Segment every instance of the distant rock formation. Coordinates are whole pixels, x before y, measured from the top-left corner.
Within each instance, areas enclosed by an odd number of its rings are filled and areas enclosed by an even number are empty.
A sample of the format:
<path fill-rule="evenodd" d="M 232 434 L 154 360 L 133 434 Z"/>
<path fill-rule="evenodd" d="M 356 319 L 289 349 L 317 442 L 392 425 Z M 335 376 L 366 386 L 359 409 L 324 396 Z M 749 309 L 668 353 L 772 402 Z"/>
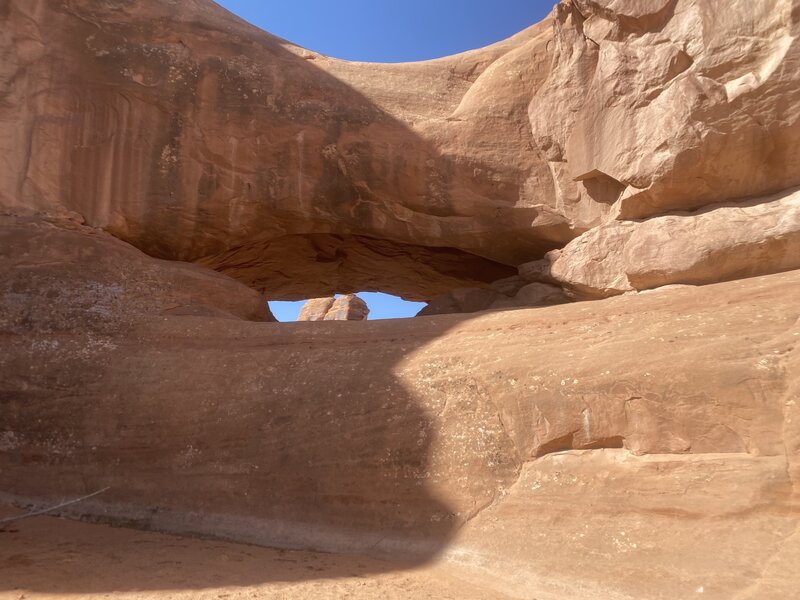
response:
<path fill-rule="evenodd" d="M 335 297 L 325 297 L 321 298 L 314 298 L 307 300 L 301 309 L 297 321 L 320 321 L 325 320 L 325 317 L 335 301 Z"/>
<path fill-rule="evenodd" d="M 297 321 L 355 321 L 366 320 L 370 311 L 365 301 L 354 294 L 347 294 L 339 297 L 317 298 L 308 300 L 302 308 L 298 317 Z"/>

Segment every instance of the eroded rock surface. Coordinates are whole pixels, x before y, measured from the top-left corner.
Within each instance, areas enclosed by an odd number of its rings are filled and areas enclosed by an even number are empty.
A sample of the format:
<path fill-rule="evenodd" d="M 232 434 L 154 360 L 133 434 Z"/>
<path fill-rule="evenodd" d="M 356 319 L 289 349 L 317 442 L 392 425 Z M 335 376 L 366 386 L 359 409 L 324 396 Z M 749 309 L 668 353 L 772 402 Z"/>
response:
<path fill-rule="evenodd" d="M 347 294 L 339 297 L 321 298 L 311 299 L 304 304 L 298 317 L 297 321 L 334 321 L 351 320 L 355 321 L 366 320 L 369 313 L 369 309 L 365 301 L 353 294 Z"/>
<path fill-rule="evenodd" d="M 556 205 L 563 206 L 563 212 L 589 225 L 612 217 L 641 218 L 676 209 L 698 208 L 707 204 L 782 190 L 799 183 L 800 163 L 795 150 L 800 142 L 800 97 L 797 93 L 798 77 L 797 4 L 792 0 L 774 2 L 674 0 L 622 2 L 607 0 L 565 0 L 556 6 L 552 67 L 530 106 L 532 134 L 551 171 L 556 190 Z"/>
<path fill-rule="evenodd" d="M 23 343 L 27 333 L 36 328 L 50 332 L 87 330 L 83 333 L 91 340 L 94 332 L 116 335 L 139 320 L 171 315 L 217 317 L 255 321 L 274 321 L 265 302 L 259 293 L 226 276 L 197 265 L 154 259 L 107 234 L 64 218 L 16 217 L 0 215 L 0 290 L 3 294 L 3 309 L 0 313 L 0 328 L 13 337 L 6 340 L 9 344 Z M 105 343 L 98 339 L 89 344 L 101 347 Z M 6 371 L 21 376 L 22 371 Z"/>
<path fill-rule="evenodd" d="M 296 321 L 319 321 L 323 320 L 335 301 L 335 297 L 327 297 L 323 298 L 314 298 L 307 301 L 302 307 L 298 317 Z"/>
<path fill-rule="evenodd" d="M 5 233 L 30 243 L 3 244 L 1 386 L 4 409 L 0 415 L 0 483 L 5 499 L 39 506 L 109 486 L 109 491 L 64 513 L 168 531 L 219 536 L 254 543 L 427 560 L 438 554 L 457 572 L 503 588 L 501 592 L 528 598 L 664 597 L 686 596 L 691 586 L 704 587 L 706 597 L 728 600 L 732 589 L 746 589 L 754 599 L 770 590 L 791 589 L 798 552 L 792 536 L 798 524 L 798 341 L 800 271 L 726 283 L 527 310 L 380 322 L 260 324 L 242 320 L 252 314 L 226 286 L 211 315 L 169 311 L 144 283 L 152 281 L 154 261 L 103 234 L 12 219 Z M 68 264 L 52 260 L 54 249 L 84 247 L 104 239 L 120 250 L 111 269 L 95 268 L 96 254 L 76 252 Z M 106 311 L 103 297 L 86 292 L 120 287 L 123 301 Z M 59 290 L 59 313 L 41 290 Z M 197 289 L 180 286 L 180 293 L 207 296 L 205 283 Z M 690 552 L 678 551 L 691 540 L 698 545 Z M 19 303 L 37 293 L 42 300 Z"/>
<path fill-rule="evenodd" d="M 209 1 L 0 0 L 0 500 L 39 507 L 108 487 L 107 492 L 61 512 L 67 516 L 259 544 L 441 563 L 493 593 L 540 600 L 784 599 L 798 590 L 800 499 L 800 282 L 798 204 L 800 177 L 800 9 L 796 0 L 561 0 L 548 20 L 491 47 L 433 61 L 399 65 L 349 63 L 318 55 L 248 25 Z M 430 314 L 535 305 L 537 309 L 442 315 L 404 321 L 325 323 L 331 304 L 319 323 L 272 324 L 263 298 L 300 299 L 363 290 L 382 291 L 431 302 Z M 559 305 L 570 299 L 616 297 Z"/>
<path fill-rule="evenodd" d="M 613 222 L 591 230 L 570 243 L 562 250 L 551 252 L 544 260 L 520 266 L 520 274 L 531 280 L 552 282 L 564 286 L 577 298 L 596 298 L 676 284 L 700 285 L 796 269 L 800 269 L 800 191 L 792 191 L 743 203 L 718 206 L 698 212 L 662 216 L 640 221 Z"/>
<path fill-rule="evenodd" d="M 550 306 L 565 303 L 570 301 L 561 287 L 538 282 L 530 283 L 520 276 L 494 282 L 489 289 L 481 288 L 460 288 L 435 298 L 419 312 L 417 316 L 429 316 L 441 314 L 472 313 L 492 309 Z"/>
<path fill-rule="evenodd" d="M 370 311 L 365 301 L 354 294 L 347 294 L 341 296 L 334 301 L 331 307 L 323 319 L 329 321 L 333 320 L 338 321 L 346 320 L 355 321 L 366 320 Z"/>
<path fill-rule="evenodd" d="M 294 299 L 373 289 L 425 301 L 456 288 L 477 287 L 513 274 L 512 267 L 531 261 L 610 219 L 642 218 L 775 192 L 800 184 L 800 113 L 797 6 L 794 1 L 660 0 L 649 2 L 562 0 L 548 20 L 491 47 L 433 61 L 399 65 L 347 63 L 300 48 L 246 24 L 208 0 L 122 3 L 87 1 L 7 0 L 2 11 L 0 90 L 0 203 L 6 207 L 79 212 L 90 226 L 102 228 L 157 257 L 201 262 L 277 298 Z"/>

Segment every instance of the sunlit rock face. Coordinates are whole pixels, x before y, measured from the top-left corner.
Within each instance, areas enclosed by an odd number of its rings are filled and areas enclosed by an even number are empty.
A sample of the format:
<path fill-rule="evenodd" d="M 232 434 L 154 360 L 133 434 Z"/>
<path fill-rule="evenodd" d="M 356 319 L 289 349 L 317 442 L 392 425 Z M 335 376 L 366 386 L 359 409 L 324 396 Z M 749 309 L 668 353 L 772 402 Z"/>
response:
<path fill-rule="evenodd" d="M 304 303 L 301 309 L 297 321 L 320 321 L 324 320 L 326 315 L 331 308 L 335 300 L 335 297 L 327 297 L 325 298 L 314 298 L 309 300 Z"/>
<path fill-rule="evenodd" d="M 604 0 L 564 0 L 549 19 L 491 47 L 443 59 L 402 65 L 352 63 L 331 59 L 293 45 L 246 24 L 208 0 L 125 2 L 10 0 L 3 4 L 0 79 L 0 203 L 13 209 L 68 210 L 157 257 L 201 262 L 278 298 L 295 299 L 341 291 L 380 290 L 423 301 L 458 287 L 480 287 L 514 273 L 507 268 L 535 260 L 590 228 L 615 218 L 639 218 L 774 192 L 800 183 L 797 11 L 791 0 L 773 2 L 674 0 L 627 3 Z"/>
<path fill-rule="evenodd" d="M 749 600 L 794 597 L 798 588 L 800 256 L 798 213 L 800 118 L 800 9 L 796 0 L 563 0 L 546 21 L 488 48 L 423 63 L 387 65 L 342 62 L 302 49 L 246 24 L 207 0 L 0 0 L 0 500 L 40 508 L 107 487 L 103 495 L 62 511 L 68 516 L 287 548 L 310 548 L 440 564 L 495 595 L 544 600 L 703 598 Z M 328 315 L 349 312 L 332 294 L 377 290 L 431 303 L 427 316 L 403 321 L 326 323 Z M 315 323 L 269 324 L 265 299 L 323 298 Z"/>
<path fill-rule="evenodd" d="M 562 285 L 573 298 L 592 299 L 676 284 L 701 285 L 796 269 L 800 269 L 800 191 L 794 190 L 745 202 L 713 206 L 697 212 L 671 214 L 638 221 L 615 221 L 593 229 L 574 240 L 561 250 L 550 252 L 544 259 L 520 266 L 520 273 L 532 281 L 543 281 Z"/>
<path fill-rule="evenodd" d="M 532 135 L 551 170 L 561 212 L 587 225 L 611 218 L 642 218 L 670 210 L 696 208 L 712 203 L 774 192 L 800 183 L 800 159 L 795 151 L 800 141 L 800 99 L 798 88 L 797 2 L 782 0 L 775 2 L 672 0 L 624 2 L 613 0 L 570 0 L 559 3 L 554 10 L 553 62 L 545 82 L 537 90 L 530 108 Z"/>
<path fill-rule="evenodd" d="M 226 277 L 195 266 L 155 260 L 106 234 L 69 222 L 31 218 L 0 221 L 0 401 L 0 500 L 39 508 L 109 487 L 103 494 L 64 510 L 68 515 L 155 530 L 198 534 L 272 546 L 365 554 L 420 563 L 432 560 L 487 589 L 485 597 L 662 599 L 690 597 L 701 586 L 716 600 L 728 600 L 736 590 L 753 589 L 750 599 L 793 597 L 800 549 L 796 543 L 800 434 L 797 337 L 800 320 L 800 271 L 705 286 L 687 286 L 602 300 L 520 310 L 372 322 L 263 323 L 261 295 Z"/>
<path fill-rule="evenodd" d="M 347 294 L 335 299 L 331 307 L 326 314 L 324 320 L 329 321 L 357 321 L 366 320 L 370 311 L 365 301 L 357 296 L 352 294 Z"/>
<path fill-rule="evenodd" d="M 572 237 L 570 224 L 554 210 L 520 193 L 532 165 L 526 110 L 533 88 L 543 75 L 549 27 L 544 24 L 485 51 L 419 65 L 357 65 L 334 60 L 294 46 L 245 23 L 208 0 L 124 3 L 81 0 L 61 3 L 14 0 L 3 5 L 0 129 L 0 200 L 4 206 L 76 211 L 92 226 L 102 228 L 153 255 L 201 263 L 231 275 L 279 300 L 374 289 L 421 301 L 459 286 L 480 285 L 512 274 L 515 263 L 561 245 Z M 504 70 L 524 69 L 524 74 L 488 112 L 464 98 L 488 67 L 522 45 L 530 49 L 514 58 Z M 490 124 L 498 133 L 486 144 L 476 142 Z"/>
<path fill-rule="evenodd" d="M 297 321 L 338 321 L 349 320 L 353 321 L 366 320 L 370 311 L 365 301 L 354 294 L 347 294 L 337 298 L 333 297 L 327 298 L 317 298 L 309 300 L 302 306 Z"/>

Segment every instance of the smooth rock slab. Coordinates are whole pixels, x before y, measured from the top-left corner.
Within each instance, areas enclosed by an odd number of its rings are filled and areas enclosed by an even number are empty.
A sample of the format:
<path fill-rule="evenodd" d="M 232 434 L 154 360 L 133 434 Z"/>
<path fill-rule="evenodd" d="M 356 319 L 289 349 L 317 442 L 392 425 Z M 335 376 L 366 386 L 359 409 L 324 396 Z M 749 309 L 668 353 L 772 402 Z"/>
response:
<path fill-rule="evenodd" d="M 260 324 L 235 318 L 168 314 L 137 281 L 148 281 L 152 268 L 132 269 L 127 261 L 154 261 L 134 251 L 113 255 L 115 269 L 96 269 L 96 255 L 75 253 L 66 264 L 54 259 L 58 248 L 83 246 L 87 231 L 59 230 L 43 238 L 23 222 L 16 237 L 30 243 L 7 245 L 0 271 L 3 352 L 0 356 L 0 483 L 5 499 L 41 507 L 109 486 L 108 492 L 62 512 L 69 515 L 160 530 L 220 537 L 264 545 L 359 553 L 424 562 L 440 556 L 517 594 L 546 598 L 560 590 L 565 596 L 652 599 L 682 597 L 687 583 L 719 591 L 720 600 L 733 588 L 770 590 L 796 583 L 794 572 L 778 566 L 795 562 L 790 536 L 798 516 L 798 356 L 800 272 L 536 309 L 379 322 Z M 125 291 L 112 311 L 96 310 L 76 292 L 100 285 L 145 291 L 142 303 Z M 19 297 L 45 290 L 45 296 L 16 313 Z M 525 498 L 539 480 L 548 499 L 538 504 Z M 644 552 L 621 553 L 624 530 Z M 54 314 L 46 293 L 60 289 L 62 313 Z M 585 450 L 578 463 L 553 455 Z M 581 543 L 586 523 L 598 531 Z M 559 569 L 550 568 L 549 557 L 562 559 Z M 690 541 L 701 550 L 679 553 Z M 629 457 L 607 463 L 598 456 Z M 553 540 L 531 544 L 546 532 Z"/>

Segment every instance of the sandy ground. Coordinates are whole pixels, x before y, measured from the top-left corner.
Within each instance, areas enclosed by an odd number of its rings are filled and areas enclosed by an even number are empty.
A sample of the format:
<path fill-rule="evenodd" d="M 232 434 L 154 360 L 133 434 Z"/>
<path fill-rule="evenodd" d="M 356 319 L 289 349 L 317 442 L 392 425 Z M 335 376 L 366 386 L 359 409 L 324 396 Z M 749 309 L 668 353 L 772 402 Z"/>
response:
<path fill-rule="evenodd" d="M 82 523 L 51 517 L 36 517 L 6 525 L 0 532 L 0 600 L 72 598 L 179 599 L 212 599 L 216 600 L 321 598 L 340 599 L 477 599 L 504 598 L 456 579 L 433 566 L 408 568 L 360 557 L 286 551 L 181 537 Z M 0 516 L 8 516 L 18 511 L 0 510 Z"/>

